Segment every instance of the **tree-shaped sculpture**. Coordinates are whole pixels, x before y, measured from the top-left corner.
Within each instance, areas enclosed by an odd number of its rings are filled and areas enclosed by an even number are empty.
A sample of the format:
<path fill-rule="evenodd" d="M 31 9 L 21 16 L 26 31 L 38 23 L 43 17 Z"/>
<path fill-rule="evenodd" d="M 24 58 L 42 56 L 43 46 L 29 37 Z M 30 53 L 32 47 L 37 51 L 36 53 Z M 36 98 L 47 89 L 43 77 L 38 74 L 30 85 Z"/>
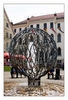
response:
<path fill-rule="evenodd" d="M 24 69 L 24 73 L 22 74 L 25 74 L 28 78 L 28 85 L 31 86 L 36 86 L 40 85 L 40 78 L 45 75 L 46 75 L 49 70 L 56 65 L 57 54 L 57 50 L 56 43 L 54 40 L 48 33 L 41 29 L 35 28 L 25 28 L 25 29 L 15 35 L 12 40 L 10 44 L 10 48 L 9 50 L 10 56 L 10 60 L 12 65 L 15 65 L 15 67 L 19 67 L 21 65 Z"/>

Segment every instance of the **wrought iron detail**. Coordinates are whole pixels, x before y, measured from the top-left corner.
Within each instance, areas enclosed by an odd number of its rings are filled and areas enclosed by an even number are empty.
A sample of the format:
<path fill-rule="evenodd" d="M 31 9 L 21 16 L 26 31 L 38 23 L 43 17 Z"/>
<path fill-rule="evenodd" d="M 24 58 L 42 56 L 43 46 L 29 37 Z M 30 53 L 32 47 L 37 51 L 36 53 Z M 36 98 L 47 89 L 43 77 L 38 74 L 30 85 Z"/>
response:
<path fill-rule="evenodd" d="M 10 44 L 9 52 L 10 54 L 10 60 L 12 65 L 15 65 L 15 67 L 19 67 L 21 65 L 24 69 L 24 74 L 30 79 L 36 80 L 43 76 L 44 75 L 46 75 L 48 71 L 49 70 L 56 65 L 57 55 L 57 51 L 56 42 L 54 40 L 48 33 L 41 29 L 35 28 L 25 28 L 25 29 L 16 34 L 13 38 Z"/>

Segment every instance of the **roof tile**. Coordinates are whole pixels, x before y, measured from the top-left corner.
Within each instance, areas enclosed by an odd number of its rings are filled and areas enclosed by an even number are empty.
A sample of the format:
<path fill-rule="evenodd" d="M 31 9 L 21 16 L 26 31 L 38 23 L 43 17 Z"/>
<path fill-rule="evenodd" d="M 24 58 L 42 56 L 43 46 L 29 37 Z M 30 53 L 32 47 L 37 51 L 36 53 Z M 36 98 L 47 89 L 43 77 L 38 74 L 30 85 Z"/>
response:
<path fill-rule="evenodd" d="M 48 15 L 36 16 L 32 16 L 28 19 L 31 21 L 43 20 L 50 19 L 54 18 L 54 14 L 48 14 Z M 60 13 L 57 13 L 57 17 L 55 18 L 64 18 L 64 12 Z M 26 20 L 19 22 L 15 24 L 12 25 L 26 24 L 27 24 L 27 18 Z"/>

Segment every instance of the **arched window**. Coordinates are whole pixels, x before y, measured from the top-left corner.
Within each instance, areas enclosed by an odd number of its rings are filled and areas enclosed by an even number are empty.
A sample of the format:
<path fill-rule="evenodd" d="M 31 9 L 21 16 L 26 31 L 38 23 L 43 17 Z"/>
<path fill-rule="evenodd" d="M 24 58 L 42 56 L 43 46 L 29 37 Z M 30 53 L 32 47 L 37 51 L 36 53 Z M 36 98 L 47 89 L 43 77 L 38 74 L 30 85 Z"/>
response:
<path fill-rule="evenodd" d="M 61 54 L 61 48 L 59 46 L 58 51 L 58 56 L 62 55 Z"/>
<path fill-rule="evenodd" d="M 61 34 L 59 33 L 57 37 L 57 41 L 60 42 L 61 42 Z"/>
<path fill-rule="evenodd" d="M 51 35 L 54 40 L 54 35 L 52 33 Z"/>

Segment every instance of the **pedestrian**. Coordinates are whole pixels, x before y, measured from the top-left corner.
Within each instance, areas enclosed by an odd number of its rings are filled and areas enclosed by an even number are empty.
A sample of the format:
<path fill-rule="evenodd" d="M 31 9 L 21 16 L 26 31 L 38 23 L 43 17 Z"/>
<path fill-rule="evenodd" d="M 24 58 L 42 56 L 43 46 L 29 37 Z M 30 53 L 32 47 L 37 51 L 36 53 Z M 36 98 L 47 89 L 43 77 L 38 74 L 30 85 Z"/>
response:
<path fill-rule="evenodd" d="M 60 70 L 59 65 L 57 65 L 56 70 L 55 79 L 60 79 L 61 78 L 60 74 Z"/>
<path fill-rule="evenodd" d="M 52 75 L 52 80 L 54 77 L 54 66 L 48 73 L 48 79 L 50 79 L 50 75 Z"/>
<path fill-rule="evenodd" d="M 64 70 L 64 62 L 62 65 L 62 69 Z"/>
<path fill-rule="evenodd" d="M 24 74 L 24 69 L 21 65 L 19 68 L 21 77 L 22 79 L 22 74 Z"/>

